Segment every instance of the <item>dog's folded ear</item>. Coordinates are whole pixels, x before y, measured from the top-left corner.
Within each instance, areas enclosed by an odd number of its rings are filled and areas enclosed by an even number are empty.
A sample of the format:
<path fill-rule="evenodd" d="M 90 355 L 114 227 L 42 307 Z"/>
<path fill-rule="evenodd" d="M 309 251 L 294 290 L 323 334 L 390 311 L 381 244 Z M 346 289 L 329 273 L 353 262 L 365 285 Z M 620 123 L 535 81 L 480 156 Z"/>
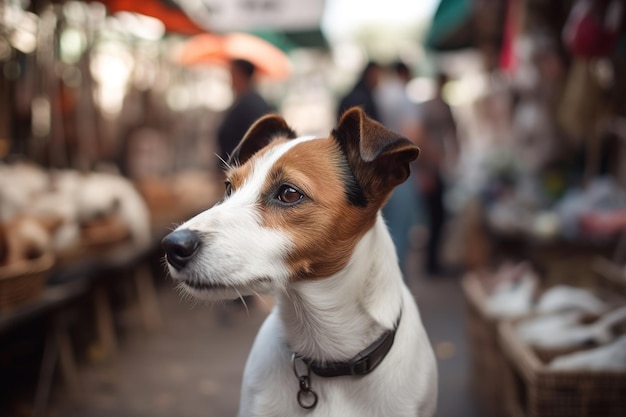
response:
<path fill-rule="evenodd" d="M 339 143 L 347 158 L 348 163 L 360 186 L 370 196 L 376 194 L 384 194 L 407 179 L 410 173 L 410 162 L 416 159 L 419 154 L 419 148 L 406 138 L 386 128 L 379 123 L 371 119 L 358 107 L 354 107 L 345 112 L 333 132 L 333 136 Z"/>
<path fill-rule="evenodd" d="M 258 119 L 248 130 L 229 158 L 228 165 L 235 165 L 243 164 L 253 156 L 253 155 L 266 146 L 273 140 L 279 137 L 290 139 L 294 139 L 297 135 L 288 125 L 282 117 L 276 114 L 269 114 Z"/>

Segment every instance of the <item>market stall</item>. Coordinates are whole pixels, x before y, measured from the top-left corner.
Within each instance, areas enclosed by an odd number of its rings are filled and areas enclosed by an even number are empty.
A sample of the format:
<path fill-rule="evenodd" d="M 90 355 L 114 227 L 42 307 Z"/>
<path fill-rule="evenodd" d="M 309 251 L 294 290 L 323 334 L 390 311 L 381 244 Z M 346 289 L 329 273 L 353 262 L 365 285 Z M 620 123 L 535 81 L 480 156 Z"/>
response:
<path fill-rule="evenodd" d="M 36 416 L 45 415 L 51 388 L 61 372 L 67 393 L 78 397 L 81 387 L 76 368 L 83 359 L 102 360 L 115 355 L 119 348 L 120 316 L 132 310 L 148 332 L 158 330 L 162 319 L 155 290 L 160 278 L 160 240 L 173 225 L 208 207 L 222 194 L 210 157 L 211 140 L 202 140 L 205 132 L 188 129 L 184 123 L 199 113 L 182 112 L 166 102 L 173 89 L 188 89 L 194 78 L 169 59 L 171 47 L 166 47 L 178 31 L 202 32 L 179 10 L 180 16 L 164 22 L 136 14 L 111 15 L 100 2 L 52 2 L 36 1 L 24 8 L 23 2 L 4 2 L 0 7 L 0 140 L 0 338 L 3 372 L 0 414 L 13 412 L 22 402 Z M 217 111 L 204 108 L 204 120 L 216 119 Z M 30 398 L 19 397 L 34 388 Z"/>
<path fill-rule="evenodd" d="M 506 5 L 494 60 L 493 42 L 477 40 L 470 46 L 493 52 L 484 56 L 485 66 L 490 69 L 485 93 L 475 102 L 474 114 L 483 130 L 477 130 L 480 143 L 465 178 L 459 180 L 454 197 L 462 201 L 459 212 L 466 229 L 463 260 L 471 272 L 462 280 L 468 308 L 468 333 L 476 398 L 488 416 L 619 416 L 626 412 L 623 393 L 626 380 L 626 363 L 624 359 L 626 274 L 623 241 L 626 234 L 626 178 L 624 172 L 626 157 L 624 61 L 625 17 L 624 3 L 615 1 L 588 1 L 558 2 L 513 0 L 499 3 Z"/>

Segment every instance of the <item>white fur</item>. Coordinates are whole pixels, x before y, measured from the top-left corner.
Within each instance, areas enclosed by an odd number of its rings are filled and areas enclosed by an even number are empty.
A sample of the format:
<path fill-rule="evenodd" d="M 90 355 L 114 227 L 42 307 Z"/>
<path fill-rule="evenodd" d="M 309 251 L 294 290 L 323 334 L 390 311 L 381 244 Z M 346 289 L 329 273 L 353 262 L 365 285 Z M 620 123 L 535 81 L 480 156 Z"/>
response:
<path fill-rule="evenodd" d="M 256 163 L 244 184 L 222 203 L 182 224 L 178 229 L 192 229 L 203 236 L 202 246 L 192 262 L 180 272 L 170 267 L 173 278 L 180 281 L 192 280 L 232 285 L 232 289 L 197 290 L 181 283 L 186 292 L 204 299 L 223 299 L 256 292 L 273 292 L 277 298 L 277 304 L 260 329 L 248 359 L 244 374 L 239 416 L 312 416 L 365 417 L 369 416 L 428 417 L 434 415 L 437 399 L 437 374 L 434 357 L 413 298 L 403 281 L 392 241 L 380 213 L 375 224 L 358 243 L 346 267 L 334 276 L 314 281 L 289 282 L 290 272 L 285 260 L 293 245 L 287 233 L 262 226 L 259 210 L 259 194 L 268 172 L 282 154 L 296 144 L 309 138 L 300 138 L 272 149 Z M 337 361 L 350 359 L 378 338 L 385 330 L 393 327 L 401 311 L 402 315 L 393 346 L 383 362 L 369 376 L 324 378 L 311 374 L 311 387 L 319 396 L 319 402 L 313 410 L 302 409 L 297 402 L 298 380 L 293 371 L 291 361 L 292 351 L 319 361 Z"/>

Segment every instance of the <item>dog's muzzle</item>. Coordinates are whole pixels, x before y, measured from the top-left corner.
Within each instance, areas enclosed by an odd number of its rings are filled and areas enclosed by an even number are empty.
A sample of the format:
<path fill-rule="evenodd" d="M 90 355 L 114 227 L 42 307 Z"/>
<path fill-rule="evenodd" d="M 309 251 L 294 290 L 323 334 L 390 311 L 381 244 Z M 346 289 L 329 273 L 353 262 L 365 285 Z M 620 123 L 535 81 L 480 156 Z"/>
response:
<path fill-rule="evenodd" d="M 162 245 L 165 251 L 167 260 L 170 265 L 177 270 L 183 269 L 194 257 L 201 245 L 201 237 L 194 231 L 187 229 L 175 231 L 165 237 L 162 242 Z"/>

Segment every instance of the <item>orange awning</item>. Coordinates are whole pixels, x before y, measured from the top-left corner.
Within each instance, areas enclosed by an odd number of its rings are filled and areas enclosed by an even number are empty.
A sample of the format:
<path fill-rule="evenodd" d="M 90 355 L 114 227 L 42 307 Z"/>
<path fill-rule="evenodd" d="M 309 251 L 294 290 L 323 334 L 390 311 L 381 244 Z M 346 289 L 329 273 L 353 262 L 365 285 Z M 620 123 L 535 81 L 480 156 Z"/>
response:
<path fill-rule="evenodd" d="M 156 18 L 163 22 L 167 31 L 189 35 L 193 35 L 201 33 L 206 31 L 197 25 L 178 7 L 171 2 L 163 0 L 95 0 L 104 4 L 110 13 L 121 12 L 119 11 L 133 12 Z"/>
<path fill-rule="evenodd" d="M 205 64 L 224 64 L 233 59 L 244 59 L 254 64 L 261 74 L 277 79 L 287 78 L 291 72 L 291 64 L 286 54 L 274 45 L 256 36 L 243 33 L 234 33 L 222 36 L 211 34 L 199 34 L 188 39 L 178 52 L 177 61 L 183 65 L 189 66 Z"/>

